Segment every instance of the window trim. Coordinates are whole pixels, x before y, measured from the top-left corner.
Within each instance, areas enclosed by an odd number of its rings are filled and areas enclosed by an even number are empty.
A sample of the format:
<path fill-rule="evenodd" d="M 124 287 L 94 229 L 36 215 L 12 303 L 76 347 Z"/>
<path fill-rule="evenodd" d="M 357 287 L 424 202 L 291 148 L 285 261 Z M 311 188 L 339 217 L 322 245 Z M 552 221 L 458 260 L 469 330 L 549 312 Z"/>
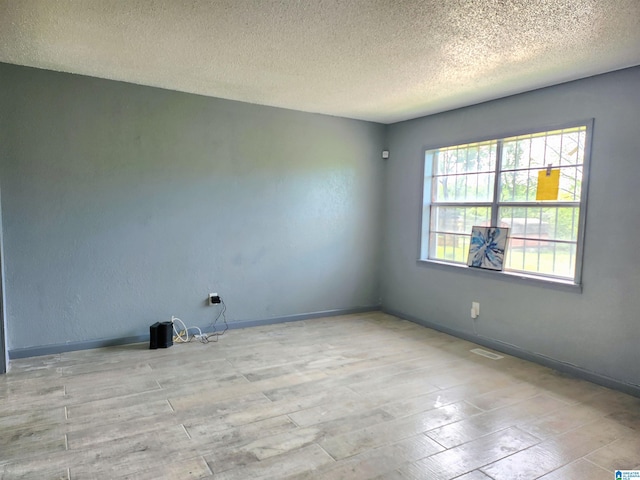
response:
<path fill-rule="evenodd" d="M 594 118 L 584 120 L 526 128 L 499 134 L 482 136 L 471 139 L 452 140 L 445 143 L 424 146 L 421 150 L 421 174 L 419 178 L 420 196 L 420 217 L 419 221 L 417 263 L 422 265 L 467 272 L 483 275 L 489 275 L 495 278 L 557 288 L 572 291 L 582 291 L 582 284 L 585 236 L 587 224 L 587 207 L 593 134 Z M 425 250 L 428 256 L 432 198 L 432 188 L 430 184 L 427 192 L 425 177 L 427 170 L 425 155 L 427 151 L 465 144 L 486 142 L 524 135 L 533 135 L 540 133 L 557 130 L 580 127 L 585 126 L 585 145 L 583 163 L 583 173 L 580 202 L 579 201 L 578 231 L 576 243 L 576 264 L 575 275 L 573 279 L 562 278 L 550 275 L 510 271 L 495 271 L 470 268 L 466 265 L 437 259 L 422 258 L 422 254 Z M 496 207 L 497 198 L 494 194 L 494 199 L 490 202 L 492 209 Z M 427 225 L 427 231 L 426 240 L 424 233 L 425 221 Z M 495 181 L 497 186 L 499 181 L 497 174 Z M 425 208 L 429 209 L 428 215 L 424 213 Z M 501 160 L 498 151 L 497 162 Z M 492 211 L 492 215 L 497 215 L 497 211 Z M 428 203 L 424 202 L 428 194 Z"/>

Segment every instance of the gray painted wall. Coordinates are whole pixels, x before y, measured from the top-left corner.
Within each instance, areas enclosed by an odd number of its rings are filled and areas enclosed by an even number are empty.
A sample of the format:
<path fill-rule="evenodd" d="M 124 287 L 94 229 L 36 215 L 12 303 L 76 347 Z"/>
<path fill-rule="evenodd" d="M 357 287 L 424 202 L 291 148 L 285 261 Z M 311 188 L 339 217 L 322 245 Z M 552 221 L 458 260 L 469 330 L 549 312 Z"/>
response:
<path fill-rule="evenodd" d="M 9 364 L 8 351 L 6 340 L 6 322 L 4 288 L 5 280 L 4 276 L 2 226 L 1 189 L 0 192 L 0 373 L 6 373 Z M 2 81 L 0 78 L 0 165 L 6 157 L 8 116 L 7 111 L 4 107 L 7 103 L 8 99 L 8 91 L 1 86 Z"/>
<path fill-rule="evenodd" d="M 478 334 L 514 346 L 519 350 L 550 358 L 626 384 L 640 385 L 640 251 L 637 247 L 640 230 L 639 198 L 640 194 L 640 68 L 633 68 L 445 113 L 392 125 L 388 131 L 388 145 L 392 158 L 386 166 L 386 221 L 383 243 L 382 298 L 385 308 L 471 336 L 475 335 L 469 314 L 472 301 L 479 301 L 481 314 L 477 321 Z M 458 143 L 520 130 L 554 125 L 589 118 L 595 118 L 593 137 L 584 257 L 582 293 L 565 291 L 482 275 L 449 267 L 444 268 L 417 263 L 421 206 L 423 147 Z"/>
<path fill-rule="evenodd" d="M 0 64 L 0 89 L 8 92 L 1 109 L 8 113 L 7 140 L 0 166 L 4 235 L 9 349 L 148 334 L 148 325 L 177 315 L 189 325 L 207 326 L 218 310 L 205 304 L 209 292 L 218 292 L 227 304 L 229 321 L 259 320 L 321 311 L 378 305 L 383 166 L 380 156 L 386 130 L 383 125 L 271 108 L 79 76 Z"/>
<path fill-rule="evenodd" d="M 177 315 L 191 325 L 206 326 L 217 311 L 205 305 L 208 292 L 218 291 L 228 303 L 230 321 L 242 322 L 379 304 L 380 291 L 385 308 L 469 336 L 475 335 L 469 316 L 471 300 L 482 303 L 476 331 L 484 337 L 627 384 L 640 385 L 640 250 L 635 247 L 640 228 L 636 204 L 640 167 L 640 67 L 385 127 L 375 124 L 245 104 L 96 79 L 0 64 L 0 170 L 5 258 L 8 345 L 10 350 L 147 334 L 150 323 Z M 595 117 L 582 294 L 418 263 L 423 147 L 458 142 Z M 389 162 L 379 160 L 382 147 L 392 150 Z"/>
<path fill-rule="evenodd" d="M 4 287 L 5 283 L 4 266 L 3 262 L 4 260 L 4 254 L 2 228 L 1 201 L 0 204 L 0 374 L 7 373 L 9 362 L 8 350 L 6 342 L 6 320 Z"/>

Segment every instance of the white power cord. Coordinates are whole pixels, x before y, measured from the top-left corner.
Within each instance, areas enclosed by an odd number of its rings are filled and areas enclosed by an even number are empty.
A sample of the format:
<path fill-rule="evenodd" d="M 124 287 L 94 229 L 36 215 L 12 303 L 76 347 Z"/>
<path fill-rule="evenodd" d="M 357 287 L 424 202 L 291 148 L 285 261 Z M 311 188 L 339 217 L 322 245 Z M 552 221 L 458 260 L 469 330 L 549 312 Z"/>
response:
<path fill-rule="evenodd" d="M 194 338 L 203 343 L 209 343 L 210 341 L 217 342 L 218 338 L 219 337 L 225 334 L 228 329 L 228 325 L 225 314 L 226 310 L 226 306 L 223 300 L 220 298 L 222 307 L 215 319 L 211 322 L 210 327 L 212 329 L 212 333 L 208 334 L 204 334 L 199 327 L 195 326 L 189 327 L 178 317 L 172 316 L 171 319 L 174 335 L 173 339 L 175 343 L 188 343 Z M 224 328 L 221 332 L 216 330 L 216 325 L 221 316 L 224 323 Z M 182 326 L 181 330 L 176 329 L 175 323 L 177 322 Z M 189 330 L 194 329 L 198 332 L 189 336 Z"/>
<path fill-rule="evenodd" d="M 180 319 L 178 317 L 172 316 L 171 320 L 172 322 L 174 334 L 174 341 L 177 343 L 186 343 L 190 342 L 189 329 L 195 329 L 199 332 L 190 338 L 195 338 L 203 343 L 207 343 L 207 338 L 202 332 L 200 328 L 196 326 L 189 327 L 187 328 L 184 322 Z M 178 331 L 175 326 L 175 322 L 179 322 L 182 326 L 182 330 Z"/>

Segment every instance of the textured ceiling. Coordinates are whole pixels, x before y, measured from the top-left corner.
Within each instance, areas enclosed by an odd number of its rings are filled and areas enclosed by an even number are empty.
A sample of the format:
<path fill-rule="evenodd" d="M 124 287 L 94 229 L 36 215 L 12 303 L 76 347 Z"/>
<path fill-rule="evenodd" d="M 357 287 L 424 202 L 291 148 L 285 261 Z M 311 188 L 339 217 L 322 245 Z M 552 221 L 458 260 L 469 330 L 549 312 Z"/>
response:
<path fill-rule="evenodd" d="M 130 82 L 266 105 L 389 123 L 447 110 L 566 81 L 640 64 L 640 0 L 180 0 L 0 0 L 0 61 Z"/>

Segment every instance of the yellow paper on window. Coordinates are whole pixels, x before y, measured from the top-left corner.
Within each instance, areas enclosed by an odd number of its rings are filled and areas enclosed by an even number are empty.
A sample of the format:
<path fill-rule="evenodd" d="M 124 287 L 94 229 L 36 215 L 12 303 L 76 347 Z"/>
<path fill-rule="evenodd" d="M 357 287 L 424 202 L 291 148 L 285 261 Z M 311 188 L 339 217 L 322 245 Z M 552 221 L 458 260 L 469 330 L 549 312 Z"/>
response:
<path fill-rule="evenodd" d="M 559 169 L 553 169 L 547 175 L 547 170 L 539 171 L 538 178 L 538 184 L 536 196 L 536 201 L 547 200 L 558 200 L 559 187 L 560 171 Z"/>

